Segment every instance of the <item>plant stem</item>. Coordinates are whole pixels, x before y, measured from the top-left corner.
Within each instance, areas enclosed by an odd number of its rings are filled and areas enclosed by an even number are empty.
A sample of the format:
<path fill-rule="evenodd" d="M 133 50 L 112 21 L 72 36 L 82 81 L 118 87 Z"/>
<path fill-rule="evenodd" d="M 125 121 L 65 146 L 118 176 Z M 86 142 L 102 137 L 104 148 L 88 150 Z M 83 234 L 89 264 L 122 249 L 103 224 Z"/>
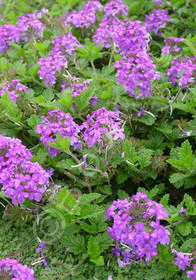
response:
<path fill-rule="evenodd" d="M 63 276 L 61 279 L 64 279 L 71 275 L 71 276 L 75 276 L 73 274 L 78 267 L 83 264 L 85 260 L 89 257 L 89 256 L 88 252 L 87 255 L 83 258 L 85 259 L 83 259 L 75 266 L 70 270 L 70 272 Z"/>
<path fill-rule="evenodd" d="M 109 62 L 108 66 L 112 66 L 111 65 L 113 59 L 114 51 L 114 43 L 112 40 L 112 48 Z"/>
<path fill-rule="evenodd" d="M 97 75 L 97 73 L 93 60 L 90 60 L 91 64 L 92 67 L 95 74 Z"/>

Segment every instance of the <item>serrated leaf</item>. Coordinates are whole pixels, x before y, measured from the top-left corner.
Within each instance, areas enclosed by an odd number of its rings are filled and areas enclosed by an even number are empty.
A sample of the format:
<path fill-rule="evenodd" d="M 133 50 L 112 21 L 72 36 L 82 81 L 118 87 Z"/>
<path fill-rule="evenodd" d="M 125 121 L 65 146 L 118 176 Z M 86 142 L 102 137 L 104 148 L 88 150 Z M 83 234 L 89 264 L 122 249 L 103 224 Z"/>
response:
<path fill-rule="evenodd" d="M 76 255 L 87 252 L 86 251 L 85 240 L 85 238 L 81 235 L 79 234 L 75 235 L 67 234 L 66 236 L 65 234 L 61 240 L 61 241 L 63 245 L 69 248 L 69 252 L 71 252 L 75 254 Z"/>
<path fill-rule="evenodd" d="M 91 193 L 89 194 L 83 194 L 80 198 L 80 203 L 83 204 L 87 204 L 96 199 L 100 197 L 101 195 L 102 194 L 95 193 Z"/>
<path fill-rule="evenodd" d="M 88 247 L 88 252 L 90 256 L 92 259 L 96 259 L 100 254 L 100 251 L 98 243 L 96 239 L 92 236 L 91 235 L 88 241 L 88 244 L 87 249 Z"/>
<path fill-rule="evenodd" d="M 67 159 L 65 160 L 64 160 L 57 162 L 56 167 L 71 170 L 69 169 L 74 169 L 71 167 L 75 165 L 75 162 L 71 159 Z"/>
<path fill-rule="evenodd" d="M 70 147 L 70 143 L 71 141 L 69 137 L 67 137 L 63 138 L 60 133 L 59 130 L 56 135 L 57 141 L 51 142 L 48 143 L 49 146 L 60 150 L 68 153 L 69 155 L 70 151 L 69 149 Z"/>
<path fill-rule="evenodd" d="M 100 257 L 94 258 L 96 259 L 90 258 L 90 262 L 91 261 L 100 266 L 104 265 L 104 260 L 103 256 L 98 256 Z"/>
<path fill-rule="evenodd" d="M 152 152 L 153 154 L 152 150 L 148 149 L 144 149 L 140 150 L 138 154 L 139 158 L 138 161 L 140 165 L 140 169 L 142 170 L 143 169 L 151 164 Z"/>
<path fill-rule="evenodd" d="M 169 194 L 164 195 L 161 199 L 160 202 L 160 204 L 161 204 L 166 207 L 168 204 L 169 198 Z"/>
<path fill-rule="evenodd" d="M 108 249 L 110 245 L 112 245 L 113 242 L 108 232 L 104 232 L 103 234 L 99 234 L 96 236 L 95 237 L 95 238 L 97 241 L 99 245 L 100 251 L 102 252 L 107 249 Z"/>
<path fill-rule="evenodd" d="M 169 179 L 170 183 L 175 184 L 176 182 L 180 182 L 181 184 L 178 186 L 182 186 L 183 185 L 183 181 L 181 181 L 189 176 L 191 175 L 188 175 L 180 173 L 175 173 L 171 175 Z"/>
<path fill-rule="evenodd" d="M 80 219 L 84 219 L 88 218 L 95 217 L 103 213 L 104 211 L 105 210 L 101 207 L 97 205 L 87 205 L 85 204 L 81 206 L 81 208 Z"/>
<path fill-rule="evenodd" d="M 111 185 L 101 185 L 103 186 L 98 186 L 97 189 L 104 194 L 111 195 L 112 195 L 112 190 Z"/>
<path fill-rule="evenodd" d="M 186 208 L 191 210 L 192 209 L 195 207 L 195 202 L 192 198 L 192 197 L 185 193 L 184 195 L 184 199 L 183 200 L 185 203 Z"/>
<path fill-rule="evenodd" d="M 177 225 L 177 228 L 178 230 L 182 236 L 186 236 L 190 234 L 192 230 L 192 223 L 190 222 L 184 222 L 182 223 Z"/>
<path fill-rule="evenodd" d="M 65 186 L 56 196 L 55 199 L 56 200 L 63 206 L 68 209 L 71 210 L 76 200 L 76 199 L 73 198 L 73 197 L 67 189 Z"/>
<path fill-rule="evenodd" d="M 130 162 L 133 164 L 138 160 L 138 158 L 135 148 L 130 141 L 126 140 L 125 140 L 123 148 L 124 148 L 124 152 L 126 157 L 129 161 Z"/>
<path fill-rule="evenodd" d="M 196 238 L 191 238 L 189 239 L 184 241 L 182 246 L 180 247 L 180 251 L 182 251 L 184 253 L 190 253 L 196 243 Z"/>

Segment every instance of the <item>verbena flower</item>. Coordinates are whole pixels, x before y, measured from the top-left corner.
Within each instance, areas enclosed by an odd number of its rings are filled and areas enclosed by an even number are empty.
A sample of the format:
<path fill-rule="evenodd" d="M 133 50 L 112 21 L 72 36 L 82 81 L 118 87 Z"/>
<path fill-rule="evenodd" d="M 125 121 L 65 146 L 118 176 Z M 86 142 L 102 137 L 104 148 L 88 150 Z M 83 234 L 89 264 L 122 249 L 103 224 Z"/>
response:
<path fill-rule="evenodd" d="M 73 36 L 71 32 L 68 33 L 68 34 L 61 36 L 56 37 L 51 43 L 55 45 L 54 46 L 52 49 L 53 52 L 56 53 L 62 53 L 62 55 L 70 57 L 70 56 L 74 56 L 76 49 L 76 47 L 80 47 L 81 48 L 82 46 L 79 41 L 78 41 L 76 37 Z"/>
<path fill-rule="evenodd" d="M 49 267 L 47 262 L 45 254 L 41 251 L 45 250 L 43 249 L 46 248 L 46 243 L 45 242 L 41 242 L 40 244 L 39 242 L 39 246 L 36 250 L 37 253 L 41 253 L 42 259 L 43 257 L 43 262 L 46 267 Z"/>
<path fill-rule="evenodd" d="M 0 26 L 0 53 L 8 50 L 9 48 L 9 42 L 14 42 L 18 43 L 20 41 L 21 35 L 20 30 L 15 26 L 8 23 L 7 24 L 1 25 Z"/>
<path fill-rule="evenodd" d="M 35 280 L 34 275 L 34 271 L 26 266 L 19 263 L 14 259 L 7 258 L 5 259 L 0 260 L 0 278 L 11 280 Z M 4 277 L 6 278 L 3 278 Z"/>
<path fill-rule="evenodd" d="M 21 80 L 12 80 L 12 82 L 8 82 L 8 80 L 6 83 L 7 85 L 3 87 L 0 91 L 0 96 L 2 96 L 4 92 L 8 91 L 9 97 L 10 95 L 10 100 L 15 102 L 15 106 L 16 104 L 17 99 L 19 96 L 20 92 L 23 92 L 28 93 L 28 87 L 23 85 L 23 84 L 20 83 Z"/>
<path fill-rule="evenodd" d="M 152 95 L 151 90 L 151 81 L 161 78 L 158 72 L 154 70 L 155 66 L 147 52 L 139 50 L 131 52 L 125 56 L 123 56 L 121 60 L 116 62 L 114 66 L 118 70 L 116 75 L 119 83 L 122 83 L 125 88 L 125 90 L 131 97 L 135 97 L 137 99 L 140 97 L 144 97 L 148 98 Z"/>
<path fill-rule="evenodd" d="M 193 83 L 195 81 L 196 69 L 196 56 L 192 58 L 188 57 L 186 57 L 186 59 L 181 58 L 179 59 L 175 58 L 173 62 L 172 60 L 172 65 L 168 70 L 166 76 L 170 76 L 170 79 L 169 79 L 172 83 L 172 85 L 174 85 L 178 82 L 180 88 L 184 87 L 185 86 L 189 83 Z"/>
<path fill-rule="evenodd" d="M 192 280 L 196 280 L 196 264 L 193 264 L 193 271 L 186 271 L 186 275 L 188 279 L 189 278 L 193 277 Z"/>
<path fill-rule="evenodd" d="M 41 36 L 43 36 L 43 31 L 45 28 L 44 24 L 40 21 L 37 19 L 36 14 L 28 14 L 24 16 L 19 16 L 19 19 L 17 23 L 16 22 L 17 27 L 20 31 L 21 35 L 21 40 L 26 42 L 30 40 L 32 37 L 37 38 Z"/>
<path fill-rule="evenodd" d="M 40 78 L 45 80 L 46 85 L 50 85 L 53 88 L 56 81 L 56 74 L 62 70 L 63 68 L 67 68 L 67 60 L 65 56 L 60 52 L 52 52 L 54 53 L 50 53 L 50 54 L 48 57 L 40 58 L 39 62 L 36 64 L 40 65 L 40 69 L 38 72 Z"/>
<path fill-rule="evenodd" d="M 81 130 L 84 130 L 83 134 L 83 138 L 86 142 L 87 140 L 87 146 L 92 147 L 94 143 L 106 141 L 108 137 L 112 137 L 113 141 L 120 139 L 124 141 L 125 140 L 125 136 L 123 132 L 123 128 L 120 128 L 120 126 L 123 122 L 119 117 L 119 116 L 116 112 L 108 111 L 103 107 L 93 112 L 92 116 L 88 115 L 87 117 L 87 121 L 83 123 L 80 127 Z"/>
<path fill-rule="evenodd" d="M 82 10 L 78 11 L 73 10 L 75 11 L 68 12 L 64 15 L 62 16 L 65 25 L 69 24 L 74 26 L 77 28 L 88 28 L 91 24 L 96 22 L 96 14 L 95 16 L 96 11 L 101 11 L 103 7 L 100 2 L 96 1 L 90 1 L 86 4 L 84 5 Z"/>
<path fill-rule="evenodd" d="M 189 256 L 187 255 L 185 255 L 181 252 L 179 252 L 173 249 L 172 252 L 173 254 L 174 252 L 177 256 L 178 257 L 174 258 L 175 265 L 179 267 L 180 270 L 185 270 L 186 268 L 186 266 L 190 266 L 190 262 L 191 260 Z"/>
<path fill-rule="evenodd" d="M 81 149 L 82 147 L 81 143 L 79 139 L 78 134 L 80 131 L 80 127 L 74 122 L 72 117 L 69 113 L 65 113 L 59 109 L 56 110 L 50 111 L 49 111 L 47 117 L 42 116 L 42 123 L 39 125 L 37 125 L 35 132 L 41 135 L 40 139 L 47 148 L 51 156 L 52 157 L 53 157 L 59 152 L 61 152 L 59 150 L 55 148 L 49 147 L 48 143 L 53 142 L 57 140 L 56 136 L 57 132 L 61 132 L 60 133 L 63 138 L 69 137 L 71 141 L 71 145 L 76 149 Z"/>
<path fill-rule="evenodd" d="M 117 17 L 114 17 L 110 18 L 104 18 L 102 22 L 99 25 L 97 29 L 96 33 L 93 37 L 93 41 L 95 41 L 97 45 L 102 43 L 102 47 L 109 48 L 111 48 L 114 43 L 116 40 L 116 38 L 118 35 L 119 30 L 122 24 L 122 23 Z M 115 52 L 116 50 L 116 45 L 115 47 Z"/>
<path fill-rule="evenodd" d="M 180 52 L 181 48 L 179 46 L 178 48 L 178 43 L 183 41 L 184 40 L 183 38 L 173 37 L 169 37 L 163 41 L 166 43 L 162 50 L 162 55 L 164 54 L 168 54 L 172 52 L 172 51 L 176 53 Z"/>
<path fill-rule="evenodd" d="M 128 11 L 129 7 L 128 6 L 123 4 L 123 1 L 120 0 L 116 1 L 111 0 L 111 1 L 108 2 L 108 3 L 104 8 L 105 15 L 104 13 L 105 18 L 107 17 L 122 16 L 120 15 L 128 16 Z"/>
<path fill-rule="evenodd" d="M 13 204 L 22 203 L 25 201 L 25 197 L 31 200 L 41 201 L 42 195 L 50 185 L 49 180 L 52 174 L 52 170 L 46 171 L 36 162 L 30 162 L 32 155 L 26 147 L 22 145 L 20 140 L 12 138 L 7 137 L 0 135 L 0 185 L 2 185 L 1 190 L 3 190 L 5 195 L 11 198 Z"/>
<path fill-rule="evenodd" d="M 158 36 L 162 36 L 162 33 L 159 33 L 160 29 L 162 29 L 166 27 L 166 23 L 168 22 L 172 22 L 172 20 L 168 15 L 168 11 L 164 9 L 160 10 L 161 9 L 156 9 L 158 10 L 153 10 L 151 14 L 147 15 L 146 16 L 145 25 L 147 29 L 148 32 L 151 32 L 157 35 Z"/>
<path fill-rule="evenodd" d="M 80 83 L 73 84 L 70 88 L 70 89 L 72 92 L 72 96 L 74 97 L 79 96 L 81 92 L 88 88 L 88 86 L 91 80 L 89 79 L 85 80 L 84 82 Z"/>
<path fill-rule="evenodd" d="M 145 50 L 147 47 L 147 45 L 150 40 L 150 35 L 147 31 L 145 26 L 141 26 L 142 22 L 138 21 L 134 21 L 124 20 L 120 26 L 115 38 L 114 37 L 114 41 L 119 47 L 119 51 L 124 55 L 128 54 L 129 52 L 142 50 L 143 49 Z"/>
<path fill-rule="evenodd" d="M 138 193 L 132 197 L 130 201 L 127 199 L 114 201 L 112 205 L 107 209 L 106 213 L 105 218 L 113 221 L 112 227 L 107 228 L 111 238 L 117 240 L 117 253 L 118 257 L 123 256 L 123 263 L 126 263 L 128 265 L 131 259 L 138 260 L 145 258 L 147 261 L 151 259 L 151 257 L 157 255 L 157 245 L 160 243 L 164 245 L 169 243 L 169 238 L 170 232 L 164 228 L 160 223 L 160 221 L 165 218 L 168 218 L 168 213 L 164 211 L 164 209 L 162 205 L 158 203 L 147 198 L 147 195 L 142 193 Z"/>

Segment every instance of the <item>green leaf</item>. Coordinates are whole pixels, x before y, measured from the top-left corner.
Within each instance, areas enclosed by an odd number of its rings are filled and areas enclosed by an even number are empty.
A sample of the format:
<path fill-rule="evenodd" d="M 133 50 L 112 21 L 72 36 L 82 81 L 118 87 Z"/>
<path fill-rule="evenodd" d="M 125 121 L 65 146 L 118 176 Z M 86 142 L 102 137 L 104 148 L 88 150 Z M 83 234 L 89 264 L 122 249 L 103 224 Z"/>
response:
<path fill-rule="evenodd" d="M 137 156 L 135 148 L 130 141 L 126 140 L 125 140 L 123 148 L 124 148 L 125 155 L 126 157 L 129 161 L 130 162 L 133 164 L 138 160 L 138 156 Z"/>
<path fill-rule="evenodd" d="M 96 236 L 95 237 L 95 238 L 97 241 L 99 245 L 100 251 L 102 252 L 107 249 L 110 247 L 108 246 L 111 246 L 113 242 L 108 232 L 104 232 L 103 234 L 99 234 Z"/>
<path fill-rule="evenodd" d="M 92 259 L 96 259 L 100 254 L 100 251 L 98 243 L 96 239 L 92 236 L 91 235 L 88 241 L 88 244 L 87 249 L 88 247 L 88 252 L 90 256 Z"/>
<path fill-rule="evenodd" d="M 140 165 L 140 169 L 142 170 L 143 169 L 151 164 L 152 152 L 153 154 L 152 150 L 148 149 L 144 149 L 140 150 L 138 154 L 139 158 L 138 161 Z"/>
<path fill-rule="evenodd" d="M 70 170 L 74 168 L 71 167 L 75 165 L 75 162 L 71 159 L 64 159 L 66 160 L 62 160 L 58 162 L 57 161 L 56 167 Z"/>
<path fill-rule="evenodd" d="M 75 235 L 67 234 L 66 236 L 65 234 L 61 240 L 61 241 L 63 245 L 69 248 L 69 252 L 71 252 L 75 254 L 76 255 L 87 252 L 86 251 L 85 240 L 85 238 L 81 235 L 79 234 Z"/>
<path fill-rule="evenodd" d="M 104 265 L 104 260 L 103 256 L 98 256 L 100 257 L 94 258 L 96 259 L 90 258 L 90 262 L 91 261 L 100 266 Z"/>
<path fill-rule="evenodd" d="M 101 185 L 103 186 L 98 186 L 97 189 L 98 190 L 104 194 L 111 195 L 112 195 L 112 190 L 111 185 Z"/>
<path fill-rule="evenodd" d="M 196 238 L 190 238 L 184 241 L 182 246 L 180 247 L 180 251 L 181 251 L 185 253 L 190 253 L 194 246 L 195 246 L 196 242 Z"/>
<path fill-rule="evenodd" d="M 160 204 L 161 204 L 166 207 L 168 204 L 169 198 L 169 194 L 164 195 L 161 199 L 160 202 Z"/>
<path fill-rule="evenodd" d="M 180 185 L 179 183 L 178 188 L 182 186 L 183 185 L 183 181 L 182 180 L 190 176 L 191 175 L 188 175 L 180 173 L 175 173 L 171 175 L 169 179 L 170 183 L 174 184 L 178 182 L 180 182 Z"/>
<path fill-rule="evenodd" d="M 186 236 L 190 234 L 192 230 L 192 223 L 190 222 L 184 222 L 182 223 L 177 225 L 177 228 L 178 230 L 182 236 Z"/>
<path fill-rule="evenodd" d="M 96 199 L 100 197 L 101 195 L 102 194 L 95 193 L 91 193 L 89 194 L 83 194 L 80 198 L 80 203 L 83 204 L 87 204 Z"/>
<path fill-rule="evenodd" d="M 69 155 L 70 151 L 70 143 L 71 141 L 69 137 L 67 137 L 63 138 L 60 133 L 59 130 L 56 135 L 57 141 L 51 142 L 48 143 L 49 146 L 60 150 L 68 153 Z"/>
<path fill-rule="evenodd" d="M 101 207 L 97 205 L 87 205 L 85 204 L 81 206 L 81 210 L 80 219 L 84 219 L 98 216 L 100 214 L 104 213 L 104 209 Z"/>
<path fill-rule="evenodd" d="M 78 111 L 80 112 L 82 112 L 80 111 L 89 105 L 89 101 L 95 94 L 95 90 L 91 87 L 84 90 L 85 91 L 80 92 L 80 95 L 75 98 L 75 101 L 74 101 L 77 106 Z"/>
<path fill-rule="evenodd" d="M 192 210 L 195 206 L 195 202 L 192 198 L 192 197 L 185 193 L 184 195 L 184 199 L 183 200 L 185 203 L 186 209 L 188 209 Z"/>
<path fill-rule="evenodd" d="M 71 210 L 76 200 L 73 197 L 67 189 L 65 186 L 60 192 L 56 195 L 55 200 L 63 206 L 68 209 Z"/>

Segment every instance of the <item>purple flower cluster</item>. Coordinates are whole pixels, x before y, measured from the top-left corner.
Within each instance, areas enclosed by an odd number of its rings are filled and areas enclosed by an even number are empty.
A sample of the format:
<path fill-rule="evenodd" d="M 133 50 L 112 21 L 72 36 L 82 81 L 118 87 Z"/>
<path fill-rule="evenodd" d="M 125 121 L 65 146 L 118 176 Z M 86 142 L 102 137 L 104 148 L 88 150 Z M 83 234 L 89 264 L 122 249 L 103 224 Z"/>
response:
<path fill-rule="evenodd" d="M 102 43 L 102 47 L 109 48 L 111 48 L 113 43 L 118 35 L 119 29 L 122 24 L 122 23 L 117 17 L 114 17 L 110 18 L 104 18 L 103 20 L 98 27 L 97 30 L 96 34 L 93 37 L 93 41 L 95 41 L 97 45 Z"/>
<path fill-rule="evenodd" d="M 170 80 L 172 83 L 172 85 L 174 85 L 178 82 L 179 83 L 179 87 L 181 88 L 185 86 L 189 83 L 193 83 L 195 81 L 196 69 L 196 56 L 192 58 L 188 57 L 185 59 L 182 58 L 178 59 L 175 58 L 173 62 L 172 60 L 172 65 L 168 70 L 166 75 L 169 76 L 170 76 Z"/>
<path fill-rule="evenodd" d="M 65 56 L 63 55 L 62 54 L 60 50 L 60 52 L 56 52 L 50 53 L 50 55 L 48 57 L 40 58 L 39 62 L 37 64 L 41 66 L 40 71 L 39 69 L 38 73 L 41 79 L 45 79 L 45 81 L 46 85 L 50 85 L 53 88 L 56 81 L 56 77 L 55 76 L 57 72 L 61 72 L 62 68 L 67 68 L 67 60 Z"/>
<path fill-rule="evenodd" d="M 43 249 L 46 248 L 46 243 L 45 242 L 41 243 L 43 242 L 39 243 L 39 246 L 36 250 L 37 253 L 41 253 L 42 259 L 43 257 L 43 262 L 46 267 L 49 267 L 47 262 L 45 254 L 41 251 L 45 250 Z"/>
<path fill-rule="evenodd" d="M 24 16 L 19 16 L 19 19 L 17 23 L 16 24 L 18 28 L 20 31 L 21 36 L 21 40 L 26 42 L 30 40 L 32 37 L 36 38 L 40 36 L 43 36 L 43 31 L 45 28 L 44 24 L 40 21 L 37 19 L 36 14 L 28 14 Z"/>
<path fill-rule="evenodd" d="M 26 266 L 19 263 L 15 259 L 5 258 L 7 259 L 0 260 L 0 278 L 11 280 L 35 280 L 34 275 L 34 271 Z"/>
<path fill-rule="evenodd" d="M 142 26 L 140 21 L 134 21 L 124 20 L 120 26 L 119 25 L 119 29 L 118 34 L 114 40 L 117 45 L 118 45 L 122 55 L 130 54 L 129 53 L 129 52 L 139 50 L 146 49 L 147 45 L 150 40 L 150 34 L 147 32 L 146 27 Z"/>
<path fill-rule="evenodd" d="M 147 194 L 139 193 L 139 191 L 136 195 L 131 198 L 131 202 L 127 199 L 114 201 L 112 205 L 108 208 L 106 213 L 105 218 L 111 220 L 113 217 L 113 223 L 112 227 L 109 227 L 108 230 L 112 239 L 116 239 L 117 243 L 117 248 L 113 251 L 118 257 L 123 256 L 123 263 L 128 265 L 131 259 L 139 260 L 145 257 L 147 261 L 151 259 L 151 257 L 157 255 L 157 247 L 158 243 L 164 244 L 169 244 L 170 239 L 169 238 L 170 232 L 166 230 L 164 226 L 160 225 L 160 221 L 165 218 L 168 218 L 168 213 L 164 211 L 164 209 L 162 205 L 158 203 L 147 198 Z"/>
<path fill-rule="evenodd" d="M 172 22 L 172 20 L 168 15 L 168 11 L 164 9 L 161 10 L 160 9 L 154 10 L 153 11 L 151 14 L 147 15 L 146 16 L 145 25 L 147 29 L 148 32 L 152 32 L 158 36 L 163 36 L 161 35 L 163 34 L 159 33 L 159 30 L 166 27 L 166 23 L 168 22 Z"/>
<path fill-rule="evenodd" d="M 193 277 L 192 280 L 196 280 L 196 264 L 193 264 L 193 271 L 186 271 L 187 278 L 189 278 Z"/>
<path fill-rule="evenodd" d="M 8 23 L 4 25 L 0 25 L 0 53 L 8 50 L 9 48 L 9 42 L 19 42 L 20 40 L 21 35 L 19 29 L 15 26 Z"/>
<path fill-rule="evenodd" d="M 84 130 L 83 135 L 83 139 L 88 142 L 88 147 L 92 147 L 94 143 L 101 142 L 108 139 L 112 136 L 112 141 L 115 141 L 119 139 L 125 140 L 125 136 L 123 132 L 125 130 L 122 128 L 120 128 L 120 126 L 123 122 L 119 117 L 119 116 L 116 112 L 108 111 L 103 107 L 93 112 L 92 116 L 88 115 L 87 117 L 87 121 L 83 123 L 80 127 L 81 130 L 85 129 Z"/>
<path fill-rule="evenodd" d="M 7 80 L 6 84 L 7 82 L 7 85 L 3 87 L 0 91 L 0 96 L 2 96 L 4 92 L 8 91 L 8 93 L 10 96 L 10 100 L 15 102 L 15 106 L 16 104 L 17 98 L 19 97 L 19 93 L 24 91 L 26 94 L 28 91 L 28 87 L 21 84 L 20 81 L 22 80 L 12 80 L 12 82 L 8 82 Z"/>
<path fill-rule="evenodd" d="M 164 54 L 168 54 L 172 51 L 174 51 L 176 53 L 180 52 L 181 48 L 177 45 L 178 43 L 183 41 L 184 40 L 183 38 L 173 37 L 169 37 L 163 41 L 166 43 L 162 50 L 162 55 Z"/>
<path fill-rule="evenodd" d="M 187 255 L 185 255 L 181 252 L 179 252 L 174 249 L 172 249 L 172 253 L 176 254 L 177 256 L 175 259 L 174 257 L 175 265 L 179 267 L 180 270 L 185 270 L 186 268 L 186 266 L 190 266 L 190 262 L 191 260 L 189 256 Z"/>
<path fill-rule="evenodd" d="M 87 80 L 81 83 L 73 84 L 70 88 L 70 89 L 72 92 L 72 96 L 74 97 L 79 96 L 81 92 L 88 88 L 88 84 L 89 84 L 91 80 L 89 79 L 87 79 Z"/>
<path fill-rule="evenodd" d="M 37 125 L 35 132 L 42 135 L 40 139 L 43 143 L 48 149 L 51 156 L 52 157 L 53 157 L 59 152 L 60 152 L 58 149 L 47 146 L 49 142 L 53 142 L 57 140 L 56 136 L 57 132 L 61 132 L 60 133 L 63 138 L 69 137 L 71 141 L 70 145 L 74 146 L 74 149 L 81 149 L 82 147 L 81 143 L 78 138 L 78 134 L 80 131 L 80 127 L 74 122 L 72 117 L 69 113 L 65 113 L 59 109 L 51 111 L 49 111 L 47 117 L 42 116 L 42 123 L 39 125 Z"/>
<path fill-rule="evenodd" d="M 30 162 L 32 155 L 26 147 L 22 145 L 20 140 L 18 139 L 11 138 L 0 135 L 0 185 L 2 185 L 1 190 L 5 191 L 5 195 L 9 197 L 10 196 L 13 204 L 15 205 L 19 202 L 20 204 L 24 202 L 26 197 L 32 200 L 40 201 L 44 192 L 49 185 L 49 179 L 51 176 L 52 170 L 48 172 L 43 169 L 37 162 Z"/>
<path fill-rule="evenodd" d="M 95 16 L 96 11 L 100 11 L 104 8 L 103 7 L 99 1 L 90 1 L 86 4 L 84 5 L 82 10 L 78 11 L 73 10 L 75 11 L 68 12 L 64 15 L 63 16 L 64 23 L 65 25 L 69 24 L 76 27 L 77 28 L 88 28 L 91 24 L 96 22 L 96 14 Z"/>
<path fill-rule="evenodd" d="M 155 66 L 147 52 L 140 50 L 136 51 L 133 51 L 125 56 L 123 56 L 121 60 L 116 62 L 114 66 L 117 70 L 117 74 L 118 82 L 122 83 L 126 91 L 131 97 L 135 97 L 137 99 L 144 96 L 147 98 L 152 95 L 151 90 L 151 79 L 159 79 L 160 77 L 159 73 L 154 70 Z"/>
<path fill-rule="evenodd" d="M 51 43 L 55 45 L 54 46 L 52 49 L 53 52 L 56 53 L 63 53 L 61 54 L 67 57 L 68 56 L 73 56 L 75 52 L 77 46 L 78 47 L 82 47 L 80 43 L 77 39 L 77 38 L 73 36 L 71 32 L 68 33 L 68 34 L 61 36 L 56 37 Z"/>
<path fill-rule="evenodd" d="M 123 2 L 124 1 L 119 0 L 115 1 L 111 0 L 112 1 L 109 1 L 107 5 L 104 8 L 104 13 L 105 11 L 104 17 L 107 18 L 123 15 L 126 16 L 128 16 L 128 8 L 129 10 L 128 6 L 124 5 Z"/>

